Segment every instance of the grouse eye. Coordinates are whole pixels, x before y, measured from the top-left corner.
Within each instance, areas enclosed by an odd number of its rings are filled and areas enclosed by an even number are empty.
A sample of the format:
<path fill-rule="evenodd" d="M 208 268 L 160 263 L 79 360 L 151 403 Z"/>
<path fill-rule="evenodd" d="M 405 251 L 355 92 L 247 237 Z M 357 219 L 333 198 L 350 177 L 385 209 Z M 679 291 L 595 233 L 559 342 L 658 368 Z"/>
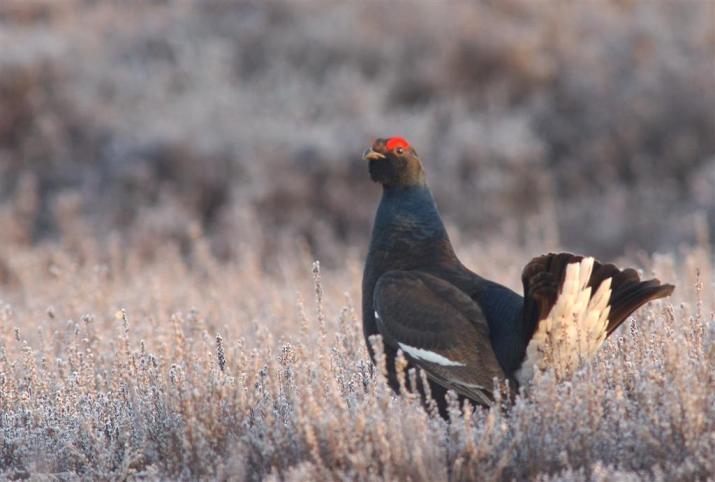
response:
<path fill-rule="evenodd" d="M 400 155 L 404 154 L 404 148 L 402 147 L 397 147 L 395 150 L 396 154 Z"/>

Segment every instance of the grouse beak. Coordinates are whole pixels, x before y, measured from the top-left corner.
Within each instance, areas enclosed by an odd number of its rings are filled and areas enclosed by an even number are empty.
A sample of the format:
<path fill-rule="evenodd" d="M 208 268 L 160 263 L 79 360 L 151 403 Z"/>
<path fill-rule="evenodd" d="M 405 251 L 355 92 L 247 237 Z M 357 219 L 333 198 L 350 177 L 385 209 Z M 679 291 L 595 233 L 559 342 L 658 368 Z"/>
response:
<path fill-rule="evenodd" d="M 369 148 L 364 151 L 363 156 L 362 156 L 364 160 L 370 160 L 385 159 L 386 157 L 385 155 L 376 151 L 371 148 Z"/>

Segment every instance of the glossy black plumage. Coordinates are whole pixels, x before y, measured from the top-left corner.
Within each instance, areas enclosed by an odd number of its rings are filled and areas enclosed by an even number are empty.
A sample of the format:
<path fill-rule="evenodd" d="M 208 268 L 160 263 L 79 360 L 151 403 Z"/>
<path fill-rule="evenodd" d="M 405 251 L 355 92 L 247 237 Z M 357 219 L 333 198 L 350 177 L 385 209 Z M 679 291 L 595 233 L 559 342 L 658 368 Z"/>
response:
<path fill-rule="evenodd" d="M 566 265 L 583 258 L 566 253 L 545 255 L 534 259 L 526 267 L 522 276 L 526 298 L 503 286 L 482 278 L 465 267 L 456 256 L 432 195 L 426 183 L 422 165 L 415 151 L 410 147 L 397 152 L 388 148 L 390 140 L 379 138 L 365 154 L 372 179 L 383 184 L 383 195 L 377 211 L 363 277 L 363 330 L 371 355 L 370 336 L 383 335 L 389 381 L 396 391 L 399 387 L 394 365 L 398 349 L 402 349 L 411 366 L 418 366 L 427 372 L 431 391 L 442 413 L 446 410 L 444 395 L 448 388 L 477 403 L 488 403 L 493 379 L 508 381 L 512 388 L 516 387 L 515 374 L 524 360 L 527 346 L 537 325 L 554 304 Z M 599 282 L 606 277 L 613 277 L 612 309 L 608 324 L 609 334 L 632 312 L 647 301 L 670 294 L 672 286 L 662 285 L 656 280 L 641 282 L 634 270 L 620 271 L 612 265 L 595 264 L 590 283 Z"/>
<path fill-rule="evenodd" d="M 477 303 L 461 290 L 444 279 L 422 271 L 413 270 L 409 271 L 389 271 L 380 277 L 374 289 L 374 303 L 376 324 L 386 344 L 400 348 L 409 356 L 418 361 L 430 379 L 471 399 L 488 404 L 487 395 L 492 388 L 494 378 L 504 379 L 505 375 L 493 351 L 489 335 L 489 328 L 483 313 Z"/>

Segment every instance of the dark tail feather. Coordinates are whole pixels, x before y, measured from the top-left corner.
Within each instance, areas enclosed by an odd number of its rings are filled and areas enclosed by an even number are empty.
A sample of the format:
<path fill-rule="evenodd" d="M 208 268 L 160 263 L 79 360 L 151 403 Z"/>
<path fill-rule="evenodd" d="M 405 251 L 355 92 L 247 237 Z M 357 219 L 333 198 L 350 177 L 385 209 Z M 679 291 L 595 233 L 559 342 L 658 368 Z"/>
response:
<path fill-rule="evenodd" d="M 590 279 L 588 284 L 595 290 L 605 278 L 612 278 L 611 288 L 612 292 L 609 303 L 611 307 L 607 329 L 608 336 L 630 315 L 640 307 L 652 300 L 669 296 L 674 290 L 674 285 L 662 284 L 656 279 L 641 281 L 637 272 L 632 269 L 619 270 L 614 264 L 605 264 L 595 261 Z M 567 265 L 582 261 L 584 257 L 567 253 L 550 253 L 533 259 L 524 269 L 522 276 L 525 299 L 524 315 L 529 339 L 539 321 L 547 316 L 556 301 L 560 287 L 564 279 Z"/>
<path fill-rule="evenodd" d="M 607 335 L 610 336 L 614 330 L 620 326 L 632 313 L 645 304 L 652 300 L 666 297 L 672 294 L 675 287 L 669 284 L 665 284 L 661 285 L 659 279 L 653 279 L 646 281 L 640 281 L 637 274 L 632 270 L 625 270 L 621 274 L 629 271 L 633 271 L 635 278 L 620 282 L 618 274 L 614 277 L 612 285 L 612 293 L 610 301 L 611 307 L 607 329 Z"/>

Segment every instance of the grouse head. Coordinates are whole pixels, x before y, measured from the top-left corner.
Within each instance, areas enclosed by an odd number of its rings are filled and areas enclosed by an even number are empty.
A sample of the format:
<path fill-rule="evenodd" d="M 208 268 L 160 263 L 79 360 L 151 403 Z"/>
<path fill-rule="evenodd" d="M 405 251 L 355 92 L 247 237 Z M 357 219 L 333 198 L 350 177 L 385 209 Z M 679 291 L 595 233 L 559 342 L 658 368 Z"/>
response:
<path fill-rule="evenodd" d="M 393 137 L 389 138 L 378 138 L 363 154 L 363 158 L 369 161 L 369 170 L 372 180 L 380 183 L 387 188 L 398 187 L 405 187 L 425 184 L 425 176 L 420 159 L 412 146 L 402 137 Z"/>

